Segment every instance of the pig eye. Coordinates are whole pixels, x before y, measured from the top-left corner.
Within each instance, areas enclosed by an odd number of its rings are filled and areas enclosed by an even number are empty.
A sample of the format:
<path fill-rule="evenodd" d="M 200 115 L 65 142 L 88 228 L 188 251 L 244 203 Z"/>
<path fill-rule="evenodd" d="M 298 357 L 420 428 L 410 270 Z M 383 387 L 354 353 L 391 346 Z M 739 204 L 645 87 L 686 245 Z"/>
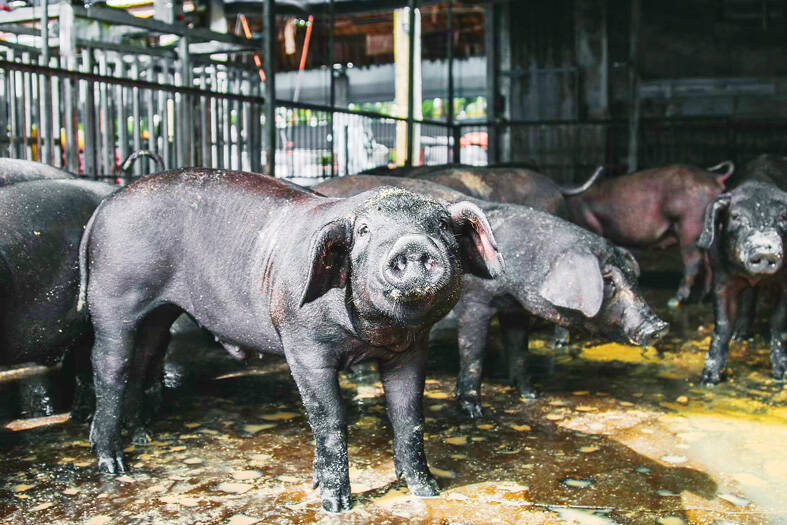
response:
<path fill-rule="evenodd" d="M 358 235 L 361 236 L 368 234 L 369 230 L 368 225 L 364 224 L 363 224 L 358 228 Z"/>

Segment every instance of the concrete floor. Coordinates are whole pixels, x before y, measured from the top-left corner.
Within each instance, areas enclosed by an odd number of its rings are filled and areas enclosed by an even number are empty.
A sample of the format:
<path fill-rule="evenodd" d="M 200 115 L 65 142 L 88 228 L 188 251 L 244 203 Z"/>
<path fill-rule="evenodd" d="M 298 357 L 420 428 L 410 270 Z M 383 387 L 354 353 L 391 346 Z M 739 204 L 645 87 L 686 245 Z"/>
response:
<path fill-rule="evenodd" d="M 88 426 L 72 424 L 62 415 L 52 416 L 36 429 L 12 432 L 30 421 L 14 421 L 0 435 L 0 519 L 1 523 L 183 523 L 277 524 L 302 523 L 419 523 L 740 524 L 787 523 L 787 387 L 770 379 L 767 342 L 762 339 L 732 345 L 730 380 L 712 389 L 696 385 L 713 322 L 707 306 L 688 306 L 677 312 L 658 311 L 673 324 L 670 336 L 653 350 L 582 340 L 557 353 L 548 348 L 549 330 L 537 334 L 532 362 L 542 397 L 526 404 L 501 379 L 489 378 L 483 386 L 487 418 L 470 422 L 459 411 L 453 397 L 457 351 L 450 337 L 436 340 L 426 395 L 426 448 L 432 471 L 440 480 L 442 495 L 433 499 L 415 499 L 394 479 L 390 430 L 379 383 L 342 382 L 348 411 L 353 510 L 340 516 L 325 514 L 311 485 L 311 433 L 295 387 L 284 362 L 272 357 L 248 367 L 234 361 L 198 333 L 180 334 L 171 347 L 166 401 L 149 446 L 129 446 L 126 451 L 131 472 L 118 478 L 97 474 L 87 439 Z M 669 290 L 647 292 L 654 305 L 664 305 Z M 500 347 L 493 333 L 489 369 L 494 370 L 494 350 Z"/>

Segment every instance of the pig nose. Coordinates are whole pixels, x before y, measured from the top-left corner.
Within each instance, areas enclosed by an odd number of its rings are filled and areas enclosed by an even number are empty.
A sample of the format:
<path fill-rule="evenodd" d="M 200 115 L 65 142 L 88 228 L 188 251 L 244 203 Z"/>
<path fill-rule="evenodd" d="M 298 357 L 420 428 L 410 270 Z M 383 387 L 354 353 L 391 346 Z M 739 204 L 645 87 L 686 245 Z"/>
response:
<path fill-rule="evenodd" d="M 781 268 L 782 263 L 780 254 L 770 245 L 756 250 L 749 256 L 747 263 L 748 270 L 754 273 L 773 273 L 777 271 Z"/>
<path fill-rule="evenodd" d="M 401 237 L 394 245 L 390 251 L 382 271 L 385 281 L 396 289 L 402 292 L 407 296 L 414 296 L 431 295 L 433 288 L 441 279 L 446 271 L 443 257 L 434 242 L 426 236 L 412 234 Z"/>
<path fill-rule="evenodd" d="M 767 230 L 763 232 L 757 231 L 752 234 L 748 240 L 748 253 L 744 260 L 744 265 L 749 272 L 756 273 L 773 274 L 782 268 L 782 239 L 778 232 L 771 230 Z"/>
<path fill-rule="evenodd" d="M 636 337 L 635 342 L 641 346 L 647 346 L 666 335 L 669 330 L 669 324 L 661 319 L 655 317 L 650 319 L 643 324 Z"/>

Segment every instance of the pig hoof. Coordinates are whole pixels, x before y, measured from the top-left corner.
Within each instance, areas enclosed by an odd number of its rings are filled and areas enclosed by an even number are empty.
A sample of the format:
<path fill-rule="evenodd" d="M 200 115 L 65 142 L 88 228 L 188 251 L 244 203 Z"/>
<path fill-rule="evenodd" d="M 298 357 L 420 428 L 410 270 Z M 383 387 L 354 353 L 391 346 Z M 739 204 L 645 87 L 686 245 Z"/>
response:
<path fill-rule="evenodd" d="M 98 457 L 98 469 L 100 473 L 117 474 L 121 474 L 126 472 L 126 468 L 121 454 L 114 457 L 108 455 L 104 456 L 103 455 Z"/>
<path fill-rule="evenodd" d="M 676 298 L 678 297 L 672 297 L 667 303 L 667 307 L 670 309 L 677 309 L 680 307 L 681 303 L 680 299 Z"/>
<path fill-rule="evenodd" d="M 331 513 L 338 513 L 351 508 L 351 502 L 349 486 L 345 488 L 330 490 L 330 491 L 324 489 L 322 497 L 322 505 L 324 510 Z"/>
<path fill-rule="evenodd" d="M 482 418 L 483 416 L 483 412 L 480 401 L 474 401 L 462 400 L 460 403 L 463 410 L 471 419 Z"/>
<path fill-rule="evenodd" d="M 721 377 L 719 373 L 716 373 L 708 371 L 703 371 L 701 382 L 702 386 L 713 386 L 717 384 L 721 381 Z"/>
<path fill-rule="evenodd" d="M 440 491 L 437 482 L 433 476 L 431 474 L 424 476 L 419 476 L 418 481 L 408 482 L 408 487 L 410 492 L 415 496 L 421 498 L 426 498 L 437 497 Z"/>
<path fill-rule="evenodd" d="M 787 381 L 787 368 L 780 368 L 778 369 L 774 369 L 773 372 L 773 376 L 776 381 Z"/>
<path fill-rule="evenodd" d="M 131 440 L 132 444 L 137 445 L 143 446 L 148 445 L 152 441 L 151 434 L 148 429 L 144 427 L 140 427 L 133 431 Z"/>
<path fill-rule="evenodd" d="M 524 388 L 520 387 L 519 389 L 520 395 L 524 400 L 529 401 L 535 401 L 538 397 L 538 392 L 534 389 L 528 388 Z"/>

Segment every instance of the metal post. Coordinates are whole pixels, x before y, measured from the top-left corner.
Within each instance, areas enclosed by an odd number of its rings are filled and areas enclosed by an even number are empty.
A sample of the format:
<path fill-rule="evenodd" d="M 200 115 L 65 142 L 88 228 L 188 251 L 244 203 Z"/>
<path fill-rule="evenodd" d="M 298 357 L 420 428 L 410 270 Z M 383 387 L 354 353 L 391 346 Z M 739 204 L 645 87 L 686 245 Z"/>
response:
<path fill-rule="evenodd" d="M 335 42 L 334 38 L 335 22 L 335 0 L 330 0 L 329 7 L 329 36 L 328 65 L 330 78 L 329 79 L 329 103 L 330 107 L 329 122 L 331 137 L 330 145 L 331 149 L 330 160 L 330 174 L 332 178 L 337 175 L 336 170 L 339 166 L 335 166 L 336 152 L 335 144 L 336 136 L 334 125 L 335 92 L 334 59 L 335 61 L 334 52 Z"/>
<path fill-rule="evenodd" d="M 454 49 L 453 44 L 454 40 L 453 29 L 453 0 L 449 0 L 447 8 L 447 45 L 448 77 L 447 120 L 449 127 L 449 137 L 453 138 L 452 159 L 453 163 L 459 163 L 460 148 L 459 141 L 455 139 L 459 134 L 455 132 L 454 113 Z"/>
<path fill-rule="evenodd" d="M 266 80 L 266 98 L 265 102 L 266 124 L 266 140 L 267 162 L 266 171 L 269 176 L 275 177 L 275 165 L 277 136 L 275 120 L 276 103 L 275 98 L 275 66 L 276 58 L 275 54 L 276 34 L 275 0 L 264 0 L 264 36 L 265 40 L 264 57 Z"/>
<path fill-rule="evenodd" d="M 408 5 L 408 86 L 407 113 L 407 151 L 405 163 L 406 168 L 413 166 L 414 146 L 414 72 L 415 50 L 415 16 L 416 0 L 409 0 Z"/>
<path fill-rule="evenodd" d="M 40 120 L 41 126 L 39 133 L 41 140 L 42 148 L 42 155 L 41 160 L 45 163 L 51 163 L 50 147 L 52 146 L 49 113 L 51 109 L 49 93 L 49 78 L 44 75 L 40 75 L 39 80 L 41 91 L 41 102 L 40 106 L 41 116 Z M 40 64 L 46 67 L 49 65 L 48 24 L 48 0 L 42 0 L 41 5 L 42 9 L 41 18 L 41 47 Z"/>
<path fill-rule="evenodd" d="M 635 172 L 638 168 L 638 150 L 640 119 L 640 112 L 641 106 L 639 92 L 639 65 L 638 42 L 641 18 L 641 0 L 631 0 L 630 33 L 629 78 L 630 97 L 628 161 L 628 172 Z"/>
<path fill-rule="evenodd" d="M 488 134 L 488 164 L 498 163 L 498 144 L 497 113 L 496 102 L 498 98 L 499 87 L 498 83 L 499 79 L 498 60 L 497 9 L 494 0 L 488 0 L 485 9 L 485 45 L 487 58 L 486 62 L 487 90 L 487 107 L 489 126 L 487 130 Z"/>

